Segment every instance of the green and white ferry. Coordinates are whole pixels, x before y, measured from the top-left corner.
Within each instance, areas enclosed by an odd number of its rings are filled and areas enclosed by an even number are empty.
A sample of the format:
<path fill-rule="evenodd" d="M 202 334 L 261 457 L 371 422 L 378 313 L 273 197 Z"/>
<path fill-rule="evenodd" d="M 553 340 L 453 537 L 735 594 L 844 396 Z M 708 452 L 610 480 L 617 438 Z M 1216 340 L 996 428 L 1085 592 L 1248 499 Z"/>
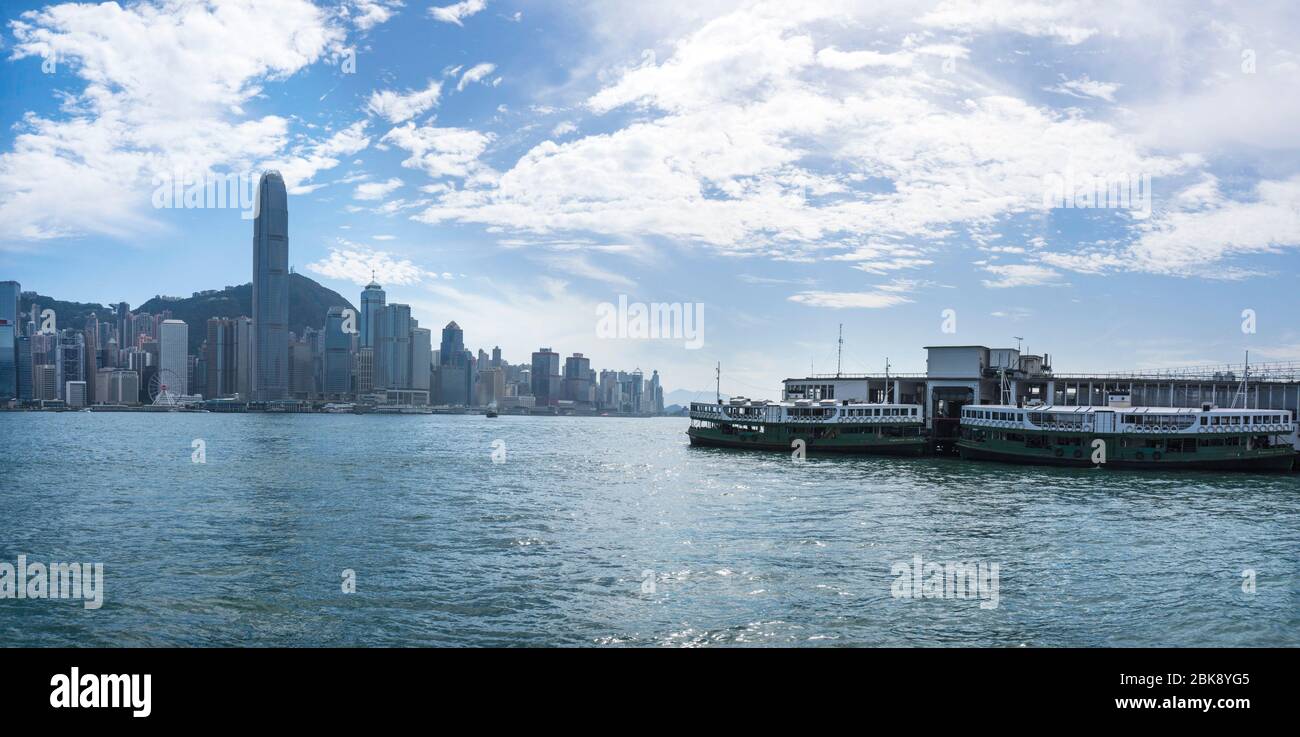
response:
<path fill-rule="evenodd" d="M 802 440 L 805 452 L 859 453 L 916 456 L 925 454 L 928 446 L 922 406 L 913 404 L 867 403 L 831 400 L 775 402 L 734 397 L 726 402 L 708 403 L 692 402 L 690 408 L 691 425 L 687 432 L 692 446 L 790 451 L 799 447 L 797 441 Z"/>
<path fill-rule="evenodd" d="M 1197 408 L 1106 406 L 1049 406 L 977 405 L 962 408 L 957 448 L 963 459 L 1085 467 L 1092 466 L 1132 469 L 1178 469 L 1290 471 L 1296 458 L 1294 439 L 1296 428 L 1289 410 L 1223 409 L 1207 404 Z"/>

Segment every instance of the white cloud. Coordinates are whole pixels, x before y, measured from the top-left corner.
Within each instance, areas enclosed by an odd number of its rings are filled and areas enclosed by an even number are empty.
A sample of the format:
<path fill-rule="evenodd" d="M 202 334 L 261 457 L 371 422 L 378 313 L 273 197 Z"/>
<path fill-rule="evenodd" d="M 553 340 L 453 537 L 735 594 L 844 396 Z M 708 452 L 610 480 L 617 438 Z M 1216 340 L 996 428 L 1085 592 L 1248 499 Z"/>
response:
<path fill-rule="evenodd" d="M 285 154 L 266 160 L 259 168 L 264 169 L 271 168 L 279 170 L 284 178 L 288 192 L 292 194 L 305 194 L 325 185 L 313 184 L 312 180 L 319 171 L 331 169 L 338 165 L 341 157 L 350 156 L 368 147 L 371 139 L 364 133 L 368 125 L 366 120 L 361 120 L 321 141 L 313 141 L 292 147 Z"/>
<path fill-rule="evenodd" d="M 919 22 L 924 25 L 965 32 L 985 31 L 1003 29 L 1034 36 L 1049 37 L 1070 45 L 1079 44 L 1098 33 L 1098 29 L 1088 23 L 1079 21 L 1104 14 L 1094 3 L 1082 4 L 1068 0 L 1059 0 L 1050 4 L 1028 0 L 946 0 L 920 18 Z"/>
<path fill-rule="evenodd" d="M 908 68 L 912 62 L 912 55 L 905 53 L 883 53 L 869 50 L 853 51 L 841 51 L 832 46 L 818 50 L 816 57 L 818 63 L 822 66 L 829 68 L 843 70 L 856 70 L 868 67 L 881 67 Z"/>
<path fill-rule="evenodd" d="M 399 258 L 388 252 L 373 250 L 344 240 L 340 247 L 331 247 L 329 256 L 306 266 L 307 270 L 326 278 L 348 281 L 361 286 L 368 284 L 372 278 L 385 285 L 409 285 L 439 278 L 436 272 L 427 270 L 404 258 Z"/>
<path fill-rule="evenodd" d="M 396 13 L 395 9 L 402 6 L 402 0 L 351 0 L 350 2 L 342 6 L 343 12 L 359 30 L 366 31 L 389 20 Z"/>
<path fill-rule="evenodd" d="M 438 7 L 431 7 L 428 12 L 432 17 L 440 21 L 457 25 L 463 25 L 463 19 L 480 12 L 486 8 L 487 4 L 486 0 L 465 0 L 451 5 Z"/>
<path fill-rule="evenodd" d="M 432 79 L 425 89 L 412 91 L 403 94 L 388 90 L 376 91 L 372 94 L 367 105 L 367 111 L 380 116 L 394 124 L 402 123 L 423 113 L 437 104 L 441 93 L 441 82 Z"/>
<path fill-rule="evenodd" d="M 495 64 L 489 63 L 480 63 L 465 71 L 462 75 L 457 85 L 457 91 L 463 91 L 468 85 L 482 80 L 492 73 L 496 68 Z"/>
<path fill-rule="evenodd" d="M 1045 171 L 1141 171 L 1157 176 L 1185 169 L 1183 160 L 1149 156 L 1112 124 L 1045 109 L 988 88 L 976 78 L 966 79 L 959 95 L 919 64 L 903 75 L 888 67 L 869 83 L 820 66 L 809 28 L 834 15 L 831 6 L 760 4 L 714 18 L 676 43 L 663 63 L 648 55 L 588 98 L 587 107 L 598 114 L 633 105 L 643 113 L 609 133 L 536 144 L 490 185 L 446 190 L 420 218 L 428 222 L 459 221 L 534 232 L 590 231 L 613 237 L 656 236 L 719 249 L 804 258 L 871 232 L 924 242 L 947 235 L 955 223 L 967 228 L 1011 215 L 1042 211 Z M 912 256 L 861 266 L 875 272 L 928 265 L 929 259 Z M 910 37 L 899 48 L 907 53 L 922 53 Z"/>
<path fill-rule="evenodd" d="M 449 177 L 465 178 L 484 171 L 478 159 L 492 139 L 491 135 L 464 128 L 417 127 L 410 122 L 390 130 L 381 140 L 407 150 L 412 155 L 401 164 L 406 167 L 422 170 L 434 178 Z"/>
<path fill-rule="evenodd" d="M 577 131 L 577 125 L 571 121 L 563 121 L 555 125 L 550 134 L 554 137 L 562 137 Z"/>
<path fill-rule="evenodd" d="M 343 38 L 322 11 L 306 0 L 232 0 L 218 4 L 141 2 L 122 7 L 116 4 L 61 4 L 23 13 L 9 24 L 15 41 L 9 63 L 52 54 L 86 86 L 64 98 L 61 120 L 29 112 L 18 126 L 11 149 L 0 156 L 0 241 L 21 242 L 94 233 L 121 238 L 160 227 L 149 210 L 155 172 L 249 171 L 260 162 L 287 157 L 299 162 L 307 176 L 326 166 L 327 155 L 307 162 L 331 144 L 304 139 L 289 151 L 289 120 L 273 115 L 246 119 L 242 106 L 260 94 L 264 84 L 288 77 L 321 58 Z"/>
<path fill-rule="evenodd" d="M 983 281 L 984 286 L 992 288 L 1006 288 L 1028 286 L 1037 286 L 1059 284 L 1060 273 L 1050 268 L 1036 264 L 1023 264 L 988 264 L 984 266 L 984 270 L 995 275 L 996 279 Z"/>
<path fill-rule="evenodd" d="M 1117 83 L 1111 83 L 1092 80 L 1086 74 L 1077 79 L 1066 80 L 1046 90 L 1081 98 L 1096 98 L 1111 102 L 1115 101 L 1114 95 L 1121 85 Z"/>
<path fill-rule="evenodd" d="M 353 198 L 359 200 L 384 200 L 390 193 L 403 186 L 403 181 L 395 177 L 382 182 L 368 182 L 359 185 L 355 188 Z"/>
<path fill-rule="evenodd" d="M 790 296 L 789 301 L 815 307 L 823 307 L 835 309 L 878 309 L 890 307 L 912 301 L 899 294 L 882 291 L 850 292 L 806 291 Z"/>

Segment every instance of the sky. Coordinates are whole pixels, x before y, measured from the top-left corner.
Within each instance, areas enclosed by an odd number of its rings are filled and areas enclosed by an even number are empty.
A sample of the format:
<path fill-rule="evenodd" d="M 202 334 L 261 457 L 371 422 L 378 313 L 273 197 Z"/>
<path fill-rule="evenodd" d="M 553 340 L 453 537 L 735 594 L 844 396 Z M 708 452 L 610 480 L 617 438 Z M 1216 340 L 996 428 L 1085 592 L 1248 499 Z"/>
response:
<path fill-rule="evenodd" d="M 836 333 L 844 326 L 843 371 L 924 371 L 926 344 L 979 344 L 1050 353 L 1057 372 L 1114 371 L 1229 362 L 1300 360 L 1300 50 L 1300 7 L 1294 3 L 990 2 L 550 2 L 374 0 L 151 0 L 93 5 L 5 2 L 0 52 L 0 276 L 59 299 L 138 305 L 156 294 L 181 295 L 250 281 L 252 221 L 237 207 L 159 206 L 167 177 L 284 175 L 290 191 L 290 260 L 293 268 L 357 302 L 371 274 L 427 328 L 457 321 L 471 350 L 499 345 L 512 363 L 542 346 L 589 355 L 595 368 L 659 369 L 665 388 L 711 391 L 720 361 L 723 393 L 776 398 L 783 378 L 836 371 Z M 702 315 L 703 340 L 612 338 L 598 331 L 599 305 L 668 302 Z M 1093 182 L 1117 197 L 1097 204 L 1080 195 Z"/>

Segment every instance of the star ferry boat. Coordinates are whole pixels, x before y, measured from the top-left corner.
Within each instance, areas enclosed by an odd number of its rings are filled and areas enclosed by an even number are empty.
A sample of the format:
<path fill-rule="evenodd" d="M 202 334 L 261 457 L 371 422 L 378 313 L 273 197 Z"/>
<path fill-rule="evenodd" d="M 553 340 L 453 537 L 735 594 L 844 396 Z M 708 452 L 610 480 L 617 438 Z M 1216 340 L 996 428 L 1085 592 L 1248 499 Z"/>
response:
<path fill-rule="evenodd" d="M 1223 409 L 1207 404 L 1197 408 L 1074 406 L 1047 406 L 982 405 L 962 407 L 957 449 L 963 459 L 1085 467 L 1092 466 L 1134 469 L 1180 469 L 1290 471 L 1296 457 L 1293 439 L 1295 428 L 1289 410 Z"/>
<path fill-rule="evenodd" d="M 692 402 L 690 408 L 691 425 L 687 432 L 691 445 L 730 448 L 790 451 L 799 447 L 797 441 L 803 440 L 806 452 L 856 453 L 919 456 L 926 453 L 927 445 L 922 406 L 914 404 L 865 403 L 846 400 L 805 400 L 778 402 L 733 397 L 726 402 L 708 403 Z"/>

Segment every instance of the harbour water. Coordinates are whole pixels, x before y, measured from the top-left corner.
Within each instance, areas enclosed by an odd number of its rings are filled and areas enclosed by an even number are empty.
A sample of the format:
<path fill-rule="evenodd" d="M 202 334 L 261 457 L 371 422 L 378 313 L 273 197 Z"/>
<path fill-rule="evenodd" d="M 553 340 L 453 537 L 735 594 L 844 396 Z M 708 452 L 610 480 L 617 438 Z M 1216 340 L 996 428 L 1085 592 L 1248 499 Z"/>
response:
<path fill-rule="evenodd" d="M 0 599 L 0 643 L 7 646 L 582 646 L 850 645 L 855 646 L 1300 646 L 1300 474 L 1151 474 L 875 457 L 812 457 L 798 464 L 789 455 L 689 448 L 683 419 L 213 414 L 0 413 L 0 560 L 103 562 L 105 602 L 95 611 L 69 600 Z M 895 564 L 916 559 L 999 564 L 996 607 L 972 598 L 897 598 Z M 355 572 L 355 593 L 343 593 L 344 570 Z"/>

